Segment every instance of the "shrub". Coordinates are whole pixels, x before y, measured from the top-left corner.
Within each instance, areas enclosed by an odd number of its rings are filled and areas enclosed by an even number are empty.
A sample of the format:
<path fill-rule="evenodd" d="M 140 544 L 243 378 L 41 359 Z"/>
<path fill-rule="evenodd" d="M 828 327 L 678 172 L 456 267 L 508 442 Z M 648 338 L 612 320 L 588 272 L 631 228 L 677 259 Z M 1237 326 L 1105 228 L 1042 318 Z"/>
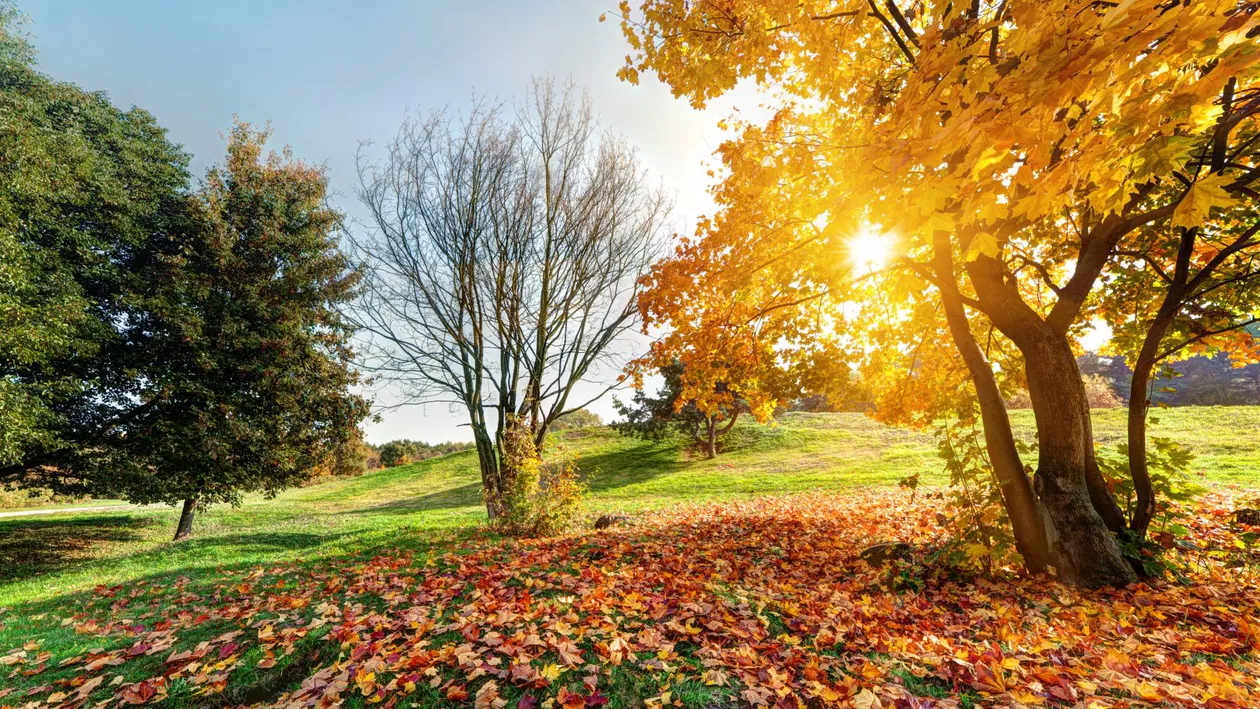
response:
<path fill-rule="evenodd" d="M 1123 403 L 1116 394 L 1109 380 L 1101 374 L 1087 374 L 1083 378 L 1087 397 L 1091 408 L 1119 408 Z"/>
<path fill-rule="evenodd" d="M 473 443 L 463 442 L 447 442 L 435 444 L 405 439 L 387 442 L 379 447 L 379 466 L 387 468 L 403 465 L 429 458 L 465 450 L 472 447 Z"/>
<path fill-rule="evenodd" d="M 579 516 L 586 487 L 578 480 L 576 462 L 572 458 L 546 465 L 538 454 L 530 430 L 513 419 L 505 429 L 502 450 L 502 492 L 499 511 L 493 523 L 501 532 L 509 536 L 530 538 L 556 535 L 572 529 Z"/>
<path fill-rule="evenodd" d="M 553 431 L 559 431 L 595 427 L 603 425 L 602 419 L 599 415 L 584 408 L 570 412 L 558 418 L 551 423 L 550 428 Z"/>

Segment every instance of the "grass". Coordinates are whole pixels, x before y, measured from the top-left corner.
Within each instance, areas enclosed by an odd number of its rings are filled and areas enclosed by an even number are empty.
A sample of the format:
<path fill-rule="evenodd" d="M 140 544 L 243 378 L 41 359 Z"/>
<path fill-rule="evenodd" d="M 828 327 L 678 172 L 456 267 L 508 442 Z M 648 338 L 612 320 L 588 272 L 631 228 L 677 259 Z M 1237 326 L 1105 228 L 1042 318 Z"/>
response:
<path fill-rule="evenodd" d="M 474 451 L 467 451 L 311 487 L 290 490 L 270 500 L 251 496 L 238 508 L 219 506 L 198 514 L 194 539 L 170 543 L 178 511 L 168 507 L 135 508 L 0 519 L 0 607 L 44 599 L 54 595 L 169 573 L 195 574 L 222 566 L 352 554 L 436 533 L 465 533 L 484 520 Z M 713 461 L 696 456 L 676 439 L 654 444 L 621 437 L 605 428 L 579 429 L 558 434 L 552 452 L 576 455 L 590 488 L 587 506 L 591 514 L 659 509 L 681 502 L 727 499 L 760 494 L 892 484 L 917 471 L 927 484 L 945 481 L 929 434 L 886 427 L 861 415 L 793 413 L 767 428 L 748 421 L 737 426 L 725 441 L 725 450 Z M 1260 450 L 1252 439 L 1260 429 L 1260 407 L 1189 407 L 1160 412 L 1151 434 L 1172 437 L 1191 446 L 1197 455 L 1195 466 L 1211 482 L 1260 486 Z M 1110 447 L 1124 439 L 1123 409 L 1095 411 L 1096 437 Z M 1030 439 L 1034 428 L 1030 411 L 1015 411 L 1013 416 L 1017 434 Z"/>
<path fill-rule="evenodd" d="M 150 592 L 165 605 L 151 606 L 140 618 L 171 612 L 171 587 L 194 593 L 265 569 L 269 579 L 300 586 L 323 569 L 340 569 L 363 563 L 384 551 L 425 559 L 486 540 L 475 453 L 468 451 L 284 493 L 271 500 L 251 496 L 239 508 L 216 507 L 198 514 L 194 538 L 177 543 L 169 541 L 178 513 L 169 507 L 130 508 L 0 519 L 0 651 L 21 646 L 28 638 L 39 638 L 58 658 L 86 652 L 101 641 L 57 622 L 73 609 L 95 608 L 102 602 L 90 589 L 118 585 L 143 601 Z M 932 440 L 927 434 L 889 428 L 856 414 L 797 414 L 789 414 L 769 428 L 746 422 L 734 428 L 717 460 L 700 458 L 676 440 L 652 443 L 623 438 L 602 427 L 558 433 L 550 450 L 556 455 L 576 455 L 589 488 L 588 513 L 666 510 L 683 503 L 738 499 L 773 493 L 889 486 L 917 471 L 928 484 L 945 482 Z M 1195 467 L 1211 482 L 1260 490 L 1260 454 L 1251 439 L 1260 428 L 1260 407 L 1201 407 L 1164 411 L 1152 433 L 1188 443 L 1198 454 Z M 327 652 L 328 643 L 315 636 L 304 638 L 269 671 L 254 669 L 259 658 L 250 656 L 233 679 L 226 703 L 259 702 L 307 676 L 306 670 L 329 659 L 311 653 Z M 692 682 L 678 685 L 674 691 L 689 706 L 723 706 L 728 697 L 715 688 Z M 606 691 L 619 707 L 647 691 L 643 676 L 621 671 Z M 1095 413 L 1096 436 L 1108 447 L 1123 439 L 1123 410 Z M 127 663 L 127 683 L 152 675 L 164 655 Z M 180 632 L 183 645 L 220 635 L 228 627 L 212 623 Z M 921 696 L 937 696 L 944 688 L 906 672 L 900 681 Z M 168 689 L 171 706 L 198 705 L 198 698 L 176 680 Z M 1017 434 L 1030 438 L 1034 426 L 1030 411 L 1014 412 Z"/>

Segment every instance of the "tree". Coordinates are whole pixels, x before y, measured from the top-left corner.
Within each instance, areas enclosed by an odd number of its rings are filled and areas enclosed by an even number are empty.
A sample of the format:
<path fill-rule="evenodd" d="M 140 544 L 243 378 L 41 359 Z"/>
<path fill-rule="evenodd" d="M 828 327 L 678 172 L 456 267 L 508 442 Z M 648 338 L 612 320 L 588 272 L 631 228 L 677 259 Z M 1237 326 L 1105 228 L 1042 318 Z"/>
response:
<path fill-rule="evenodd" d="M 506 478 L 501 448 L 509 414 L 526 427 L 539 449 L 552 422 L 581 408 L 614 387 L 601 385 L 586 399 L 574 401 L 579 383 L 593 380 L 602 368 L 621 368 L 616 345 L 637 323 L 637 279 L 654 250 L 667 206 L 662 191 L 650 188 L 633 150 L 598 127 L 588 99 L 573 89 L 538 80 L 511 122 L 498 107 L 481 100 L 460 120 L 439 113 L 405 123 L 381 165 L 360 164 L 361 198 L 370 213 L 370 232 L 358 241 L 358 253 L 367 269 L 365 293 L 352 310 L 353 320 L 366 331 L 365 364 L 380 377 L 397 383 L 409 404 L 446 402 L 465 409 L 476 445 L 489 517 L 496 517 Z"/>
<path fill-rule="evenodd" d="M 1084 586 L 1122 585 L 1136 578 L 1116 539 L 1126 525 L 1095 461 L 1088 404 L 1074 354 L 1075 339 L 1093 314 L 1089 305 L 1118 246 L 1143 228 L 1173 218 L 1190 227 L 1246 190 L 1252 174 L 1251 143 L 1236 127 L 1253 122 L 1257 58 L 1249 39 L 1258 19 L 1235 2 L 1093 4 L 1084 2 L 916 3 L 905 11 L 894 2 L 673 2 L 649 0 L 635 13 L 622 2 L 623 29 L 633 51 L 620 75 L 631 81 L 650 70 L 699 106 L 747 77 L 776 87 L 781 109 L 766 126 L 739 125 L 739 135 L 721 150 L 727 174 L 714 192 L 722 211 L 701 228 L 697 243 L 719 263 L 706 264 L 684 252 L 660 269 L 659 283 L 722 289 L 725 302 L 785 286 L 850 305 L 835 314 L 836 326 L 847 329 L 867 381 L 881 381 L 925 415 L 953 401 L 978 400 L 988 459 L 998 479 L 1020 553 L 1032 572 L 1052 567 Z M 1002 394 L 1026 383 L 1037 423 L 1037 475 L 1030 481 L 1015 445 Z M 861 242 L 861 232 L 885 233 L 894 255 L 876 275 L 832 267 L 845 243 Z M 1242 158 L 1237 174 L 1217 177 L 1194 161 L 1217 141 Z M 722 330 L 752 329 L 777 303 L 761 298 L 750 318 L 713 320 Z M 1228 120 L 1221 121 L 1220 102 L 1229 86 L 1233 96 Z M 897 379 L 927 388 L 913 402 Z M 723 272 L 721 287 L 704 280 L 716 270 Z M 938 344 L 943 336 L 956 350 L 947 357 Z M 964 376 L 973 391 L 962 397 L 957 384 Z M 717 311 L 721 304 L 700 302 L 692 308 Z"/>
<path fill-rule="evenodd" d="M 134 462 L 127 475 L 100 483 L 103 490 L 136 502 L 184 503 L 175 539 L 189 535 L 196 510 L 217 501 L 237 504 L 246 491 L 270 495 L 306 479 L 312 469 L 337 455 L 348 456 L 359 442 L 358 423 L 368 415 L 367 401 L 351 391 L 359 377 L 349 364 L 351 328 L 337 308 L 353 297 L 359 275 L 337 246 L 341 216 L 327 205 L 327 180 L 323 170 L 294 159 L 289 152 L 263 154 L 267 134 L 237 122 L 229 136 L 225 163 L 209 170 L 203 187 L 190 201 L 189 233 L 178 251 L 158 261 L 143 313 L 152 336 L 139 397 L 147 408 L 127 424 L 118 455 Z"/>
<path fill-rule="evenodd" d="M 716 402 L 709 411 L 702 410 L 695 400 L 683 398 L 683 382 L 684 366 L 679 362 L 674 362 L 658 370 L 664 381 L 655 398 L 647 396 L 641 385 L 637 387 L 630 406 L 615 400 L 616 409 L 623 420 L 613 423 L 612 427 L 620 433 L 648 440 L 661 441 L 671 430 L 688 437 L 712 460 L 718 453 L 717 441 L 733 428 L 740 415 L 748 410 L 748 404 L 738 393 L 720 382 L 715 385 L 715 394 L 709 401 Z"/>
<path fill-rule="evenodd" d="M 1102 294 L 1100 311 L 1113 327 L 1112 348 L 1124 353 L 1134 362 L 1129 387 L 1127 454 L 1129 475 L 1133 478 L 1137 505 L 1129 527 L 1138 539 L 1143 539 L 1157 507 L 1149 472 L 1147 420 L 1159 367 L 1198 352 L 1222 352 L 1241 365 L 1260 361 L 1260 344 L 1247 329 L 1260 321 L 1254 305 L 1260 300 L 1260 219 L 1256 219 L 1254 191 L 1243 187 L 1254 178 L 1254 155 L 1247 147 L 1260 136 L 1250 117 L 1259 94 L 1252 90 L 1236 96 L 1239 85 L 1231 80 L 1221 94 L 1221 114 L 1205 139 L 1195 145 L 1185 169 L 1202 177 L 1191 183 L 1169 224 L 1148 225 L 1117 249 L 1121 261 L 1112 270 L 1112 287 Z M 1228 190 L 1232 183 L 1240 186 L 1239 198 Z M 1230 207 L 1212 212 L 1211 206 Z"/>
<path fill-rule="evenodd" d="M 566 414 L 553 421 L 550 427 L 550 431 L 558 431 L 598 427 L 603 425 L 603 421 L 599 415 L 587 409 L 583 408 Z"/>
<path fill-rule="evenodd" d="M 148 280 L 152 255 L 169 251 L 182 232 L 186 209 L 187 156 L 166 138 L 165 131 L 143 109 L 118 110 L 103 93 L 87 93 L 70 84 L 56 82 L 33 70 L 34 53 L 22 37 L 12 4 L 0 4 L 0 206 L 0 482 L 78 494 L 90 491 L 99 476 L 110 476 L 112 462 L 125 462 L 114 454 L 130 422 L 149 408 L 138 396 L 141 382 L 136 375 L 146 360 L 142 289 Z"/>

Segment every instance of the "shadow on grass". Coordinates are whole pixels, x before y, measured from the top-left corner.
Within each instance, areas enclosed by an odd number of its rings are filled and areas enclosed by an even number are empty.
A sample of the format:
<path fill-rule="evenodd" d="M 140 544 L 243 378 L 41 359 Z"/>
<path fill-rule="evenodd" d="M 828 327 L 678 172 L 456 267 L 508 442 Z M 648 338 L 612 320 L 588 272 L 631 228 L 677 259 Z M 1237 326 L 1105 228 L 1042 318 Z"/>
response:
<path fill-rule="evenodd" d="M 689 463 L 682 459 L 681 443 L 672 439 L 661 443 L 641 443 L 628 448 L 595 455 L 579 456 L 577 463 L 591 491 L 596 493 L 648 481 L 657 477 L 678 472 L 688 467 Z"/>
<path fill-rule="evenodd" d="M 194 536 L 168 546 L 160 547 L 144 554 L 156 556 L 168 554 L 173 550 L 193 556 L 201 556 L 206 552 L 213 551 L 220 554 L 231 553 L 254 553 L 306 549 L 337 541 L 351 533 L 265 532 L 252 533 L 224 534 L 202 537 Z M 135 555 L 131 558 L 139 558 L 145 555 Z"/>
<path fill-rule="evenodd" d="M 417 496 L 396 500 L 346 512 L 346 514 L 366 515 L 381 514 L 398 514 L 445 509 L 453 509 L 480 505 L 482 502 L 480 481 L 470 484 Z"/>
<path fill-rule="evenodd" d="M 95 557 L 101 544 L 123 543 L 142 539 L 140 530 L 162 522 L 148 515 L 96 515 L 48 520 L 44 519 L 16 518 L 0 521 L 0 581 L 8 581 L 58 570 L 74 563 Z"/>

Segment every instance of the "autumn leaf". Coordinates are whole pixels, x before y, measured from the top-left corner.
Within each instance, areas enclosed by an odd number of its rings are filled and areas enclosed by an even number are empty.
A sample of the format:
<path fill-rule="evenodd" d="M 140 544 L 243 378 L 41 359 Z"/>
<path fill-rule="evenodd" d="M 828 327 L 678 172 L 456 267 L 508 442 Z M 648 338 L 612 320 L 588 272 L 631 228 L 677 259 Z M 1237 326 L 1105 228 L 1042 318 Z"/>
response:
<path fill-rule="evenodd" d="M 1198 226 L 1208 219 L 1210 211 L 1213 207 L 1228 207 L 1236 202 L 1236 198 L 1227 191 L 1226 187 L 1234 181 L 1232 177 L 1218 173 L 1213 173 L 1194 183 L 1190 186 L 1174 210 L 1171 222 L 1171 226 L 1189 228 Z"/>
<path fill-rule="evenodd" d="M 996 258 L 1000 252 L 1000 247 L 995 236 L 987 232 L 982 231 L 974 234 L 968 246 L 964 256 L 965 261 L 973 261 L 982 256 L 986 256 L 992 258 Z"/>

